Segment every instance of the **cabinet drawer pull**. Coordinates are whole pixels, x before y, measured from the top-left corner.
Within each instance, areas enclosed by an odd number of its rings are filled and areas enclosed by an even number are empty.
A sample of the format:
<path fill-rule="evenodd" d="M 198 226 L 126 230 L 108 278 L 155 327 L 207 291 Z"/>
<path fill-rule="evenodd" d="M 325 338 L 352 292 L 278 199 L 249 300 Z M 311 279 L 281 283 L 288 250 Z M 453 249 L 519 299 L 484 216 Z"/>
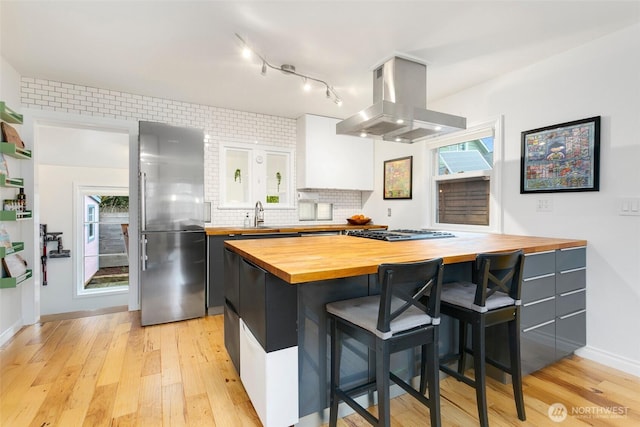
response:
<path fill-rule="evenodd" d="M 527 282 L 529 281 L 536 280 L 544 278 L 551 277 L 555 276 L 555 273 L 548 273 L 550 274 L 546 274 L 532 277 L 523 279 L 523 282 Z"/>
<path fill-rule="evenodd" d="M 580 246 L 576 247 L 573 247 L 560 249 L 560 251 L 565 251 L 578 250 L 586 248 L 586 246 Z"/>
<path fill-rule="evenodd" d="M 560 316 L 559 319 L 562 320 L 578 315 L 584 313 L 586 313 L 586 309 L 583 309 L 576 312 L 571 313 L 563 316 Z"/>
<path fill-rule="evenodd" d="M 523 329 L 522 332 L 524 333 L 546 326 L 555 322 L 555 320 L 549 320 L 549 321 L 530 327 Z"/>
<path fill-rule="evenodd" d="M 575 294 L 582 292 L 586 292 L 586 288 L 583 288 L 579 289 L 564 293 L 561 293 L 560 296 L 563 297 Z"/>
<path fill-rule="evenodd" d="M 578 267 L 580 268 L 576 268 L 568 270 L 561 271 L 560 274 L 565 274 L 579 271 L 586 270 L 586 267 Z"/>
<path fill-rule="evenodd" d="M 555 250 L 550 250 L 548 251 L 544 251 L 540 252 L 530 253 L 525 254 L 525 257 L 530 256 L 532 256 L 544 254 L 555 253 Z"/>
<path fill-rule="evenodd" d="M 555 296 L 550 296 L 552 297 L 549 297 L 535 301 L 528 303 L 527 303 L 522 306 L 527 307 L 541 303 L 550 301 L 555 299 Z"/>
<path fill-rule="evenodd" d="M 249 261 L 244 258 L 242 258 L 243 263 L 244 262 L 253 268 L 257 269 L 266 274 L 268 272 L 259 266 L 250 261 Z"/>

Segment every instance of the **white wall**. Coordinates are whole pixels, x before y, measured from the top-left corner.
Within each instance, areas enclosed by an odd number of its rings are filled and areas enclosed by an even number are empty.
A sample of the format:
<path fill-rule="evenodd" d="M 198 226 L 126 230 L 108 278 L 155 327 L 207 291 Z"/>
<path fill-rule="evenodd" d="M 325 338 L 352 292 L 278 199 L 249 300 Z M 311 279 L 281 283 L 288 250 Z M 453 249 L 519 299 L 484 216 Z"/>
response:
<path fill-rule="evenodd" d="M 368 216 L 372 217 L 374 223 L 388 225 L 389 229 L 400 228 L 427 228 L 425 213 L 427 208 L 428 200 L 428 186 L 420 183 L 428 182 L 425 170 L 420 164 L 424 156 L 424 144 L 409 144 L 381 141 L 375 140 L 374 163 L 374 170 L 375 190 L 370 193 L 363 193 L 363 212 Z M 384 161 L 413 155 L 413 176 L 412 199 L 408 200 L 402 199 L 395 200 L 391 199 L 383 200 Z M 391 217 L 387 214 L 391 208 Z"/>
<path fill-rule="evenodd" d="M 640 142 L 638 135 L 640 116 L 640 27 L 636 25 L 583 46 L 430 105 L 431 109 L 464 116 L 472 123 L 503 114 L 505 135 L 505 165 L 503 173 L 504 233 L 587 239 L 588 243 L 587 262 L 587 347 L 578 353 L 584 356 L 640 376 L 640 343 L 636 326 L 640 324 L 640 216 L 619 216 L 617 212 L 620 197 L 640 197 Z M 537 195 L 519 193 L 520 155 L 520 133 L 527 130 L 598 115 L 602 116 L 600 192 L 560 193 Z M 552 199 L 553 212 L 548 213 L 536 212 L 536 200 L 542 197 Z"/>

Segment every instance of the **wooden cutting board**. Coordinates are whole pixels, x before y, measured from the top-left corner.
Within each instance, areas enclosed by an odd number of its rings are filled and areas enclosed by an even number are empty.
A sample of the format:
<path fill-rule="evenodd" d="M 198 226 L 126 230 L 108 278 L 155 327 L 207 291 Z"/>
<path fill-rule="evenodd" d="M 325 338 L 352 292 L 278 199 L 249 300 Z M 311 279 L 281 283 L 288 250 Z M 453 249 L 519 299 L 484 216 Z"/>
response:
<path fill-rule="evenodd" d="M 21 139 L 16 129 L 3 121 L 0 125 L 2 132 L 3 141 L 15 144 L 18 148 L 25 148 L 24 142 Z"/>

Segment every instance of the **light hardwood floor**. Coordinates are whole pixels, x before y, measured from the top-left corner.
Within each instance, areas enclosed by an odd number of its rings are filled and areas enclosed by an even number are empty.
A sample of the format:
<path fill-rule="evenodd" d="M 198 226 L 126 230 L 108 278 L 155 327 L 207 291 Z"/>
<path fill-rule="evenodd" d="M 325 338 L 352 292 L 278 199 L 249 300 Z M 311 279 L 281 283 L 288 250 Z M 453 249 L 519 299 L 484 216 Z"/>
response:
<path fill-rule="evenodd" d="M 24 328 L 0 349 L 0 426 L 167 426 L 259 426 L 260 422 L 225 351 L 223 341 L 223 317 L 219 315 L 193 320 L 142 328 L 139 323 L 139 312 L 120 312 L 89 317 L 51 321 Z M 640 378 L 574 356 L 526 377 L 524 382 L 527 422 L 520 422 L 517 418 L 510 387 L 490 379 L 488 389 L 490 426 L 587 426 L 640 426 Z M 475 395 L 470 387 L 449 378 L 441 382 L 443 426 L 477 426 Z M 428 411 L 411 398 L 402 396 L 392 400 L 393 425 L 404 426 L 428 425 Z M 570 415 L 564 422 L 556 424 L 547 416 L 549 405 L 562 402 L 570 411 L 583 411 L 581 416 Z M 355 414 L 339 421 L 340 426 L 363 426 L 368 424 Z M 592 413 L 599 407 L 625 411 L 617 418 Z"/>

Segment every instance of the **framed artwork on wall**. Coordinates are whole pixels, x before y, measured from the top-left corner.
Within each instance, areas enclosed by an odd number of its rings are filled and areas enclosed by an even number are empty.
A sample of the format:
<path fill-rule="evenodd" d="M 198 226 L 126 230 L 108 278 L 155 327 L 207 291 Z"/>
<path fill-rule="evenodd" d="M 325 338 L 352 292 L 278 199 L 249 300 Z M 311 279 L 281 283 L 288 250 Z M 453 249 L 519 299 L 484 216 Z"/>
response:
<path fill-rule="evenodd" d="M 539 193 L 562 192 L 599 191 L 600 124 L 600 116 L 589 118 L 521 132 L 521 172 L 520 193 Z"/>
<path fill-rule="evenodd" d="M 384 190 L 383 199 L 412 199 L 412 156 L 405 157 L 384 161 Z"/>

